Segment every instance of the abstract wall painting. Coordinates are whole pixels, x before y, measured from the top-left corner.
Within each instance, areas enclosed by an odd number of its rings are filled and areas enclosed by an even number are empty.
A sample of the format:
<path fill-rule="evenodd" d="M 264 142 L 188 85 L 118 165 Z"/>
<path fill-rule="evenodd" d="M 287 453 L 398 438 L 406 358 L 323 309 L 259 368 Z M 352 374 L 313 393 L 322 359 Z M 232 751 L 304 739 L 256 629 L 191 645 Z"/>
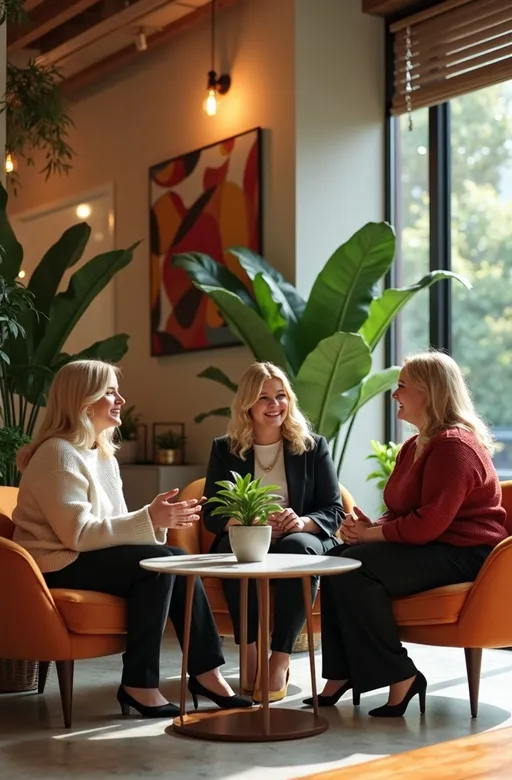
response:
<path fill-rule="evenodd" d="M 150 195 L 151 299 L 151 356 L 163 356 L 227 346 L 239 343 L 229 330 L 212 300 L 193 286 L 184 270 L 171 266 L 173 254 L 195 251 L 208 254 L 216 261 L 239 273 L 236 261 L 226 250 L 232 246 L 244 246 L 258 253 L 262 252 L 261 197 L 261 128 L 256 129 L 151 167 L 149 171 Z"/>

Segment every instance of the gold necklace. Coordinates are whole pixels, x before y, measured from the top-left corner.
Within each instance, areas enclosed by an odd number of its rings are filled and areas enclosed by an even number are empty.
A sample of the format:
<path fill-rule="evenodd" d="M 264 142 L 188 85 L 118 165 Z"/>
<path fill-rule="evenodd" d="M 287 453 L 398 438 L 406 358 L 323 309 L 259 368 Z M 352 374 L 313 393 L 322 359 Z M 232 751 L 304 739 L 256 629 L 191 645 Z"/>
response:
<path fill-rule="evenodd" d="M 282 438 L 279 447 L 275 457 L 271 464 L 267 466 L 263 465 L 259 458 L 255 448 L 254 451 L 255 459 L 259 467 L 266 473 L 270 472 L 275 466 L 279 458 L 283 444 Z"/>

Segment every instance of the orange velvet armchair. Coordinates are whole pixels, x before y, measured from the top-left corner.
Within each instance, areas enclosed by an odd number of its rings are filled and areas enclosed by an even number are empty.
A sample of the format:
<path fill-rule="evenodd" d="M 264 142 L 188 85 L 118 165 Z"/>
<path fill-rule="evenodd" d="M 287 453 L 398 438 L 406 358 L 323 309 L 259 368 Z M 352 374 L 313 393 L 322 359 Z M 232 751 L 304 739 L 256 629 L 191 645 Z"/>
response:
<path fill-rule="evenodd" d="M 55 660 L 61 696 L 65 726 L 71 727 L 74 661 L 124 652 L 126 627 L 126 608 L 124 599 L 98 592 L 48 588 L 34 560 L 24 548 L 12 541 L 13 525 L 10 520 L 17 498 L 17 488 L 0 487 L 0 657 L 15 660 L 39 660 L 39 679 L 38 692 L 43 694 L 50 662 Z"/>
<path fill-rule="evenodd" d="M 512 615 L 507 597 L 512 588 L 512 535 L 493 550 L 475 581 L 433 589 L 408 597 L 395 599 L 393 606 L 402 641 L 428 645 L 464 648 L 468 678 L 471 712 L 474 718 L 477 714 L 482 649 L 512 646 Z M 181 547 L 191 553 L 207 553 L 213 538 L 201 524 L 192 528 L 169 532 L 168 544 Z M 232 626 L 220 581 L 209 577 L 204 583 L 220 635 L 232 635 Z M 502 483 L 503 505 L 507 511 L 507 531 L 512 534 L 512 481 Z M 199 498 L 203 493 L 205 479 L 190 483 L 180 494 L 180 499 Z M 349 492 L 340 486 L 342 501 L 345 511 L 351 511 L 355 502 Z M 313 610 L 315 632 L 320 632 L 320 589 Z"/>

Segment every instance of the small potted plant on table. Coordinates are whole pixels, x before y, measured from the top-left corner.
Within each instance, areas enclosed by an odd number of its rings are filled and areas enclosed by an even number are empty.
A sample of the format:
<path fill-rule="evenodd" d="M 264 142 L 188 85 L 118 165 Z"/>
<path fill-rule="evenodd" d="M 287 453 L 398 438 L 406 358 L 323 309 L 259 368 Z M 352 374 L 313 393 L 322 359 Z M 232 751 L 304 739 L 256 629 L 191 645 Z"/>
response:
<path fill-rule="evenodd" d="M 252 480 L 250 473 L 244 477 L 232 471 L 234 481 L 220 481 L 216 483 L 221 489 L 216 495 L 210 498 L 207 503 L 219 505 L 211 512 L 215 516 L 221 516 L 236 520 L 240 525 L 230 525 L 229 530 L 229 537 L 232 550 L 239 562 L 259 562 L 263 561 L 270 547 L 272 527 L 267 525 L 268 515 L 282 510 L 278 502 L 282 498 L 272 492 L 279 489 L 274 485 L 261 485 L 261 479 Z"/>
<path fill-rule="evenodd" d="M 185 436 L 176 433 L 169 429 L 169 430 L 155 437 L 156 450 L 156 462 L 162 465 L 180 465 L 183 461 L 183 454 L 185 442 Z"/>

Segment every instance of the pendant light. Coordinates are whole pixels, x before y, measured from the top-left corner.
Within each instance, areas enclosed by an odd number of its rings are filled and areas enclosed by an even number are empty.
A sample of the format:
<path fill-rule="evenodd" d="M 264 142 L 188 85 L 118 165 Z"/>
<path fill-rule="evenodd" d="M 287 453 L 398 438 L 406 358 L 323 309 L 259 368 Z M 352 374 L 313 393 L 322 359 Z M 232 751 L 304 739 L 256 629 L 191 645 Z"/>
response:
<path fill-rule="evenodd" d="M 215 116 L 217 112 L 217 96 L 226 94 L 230 87 L 231 83 L 231 77 L 227 74 L 222 74 L 218 78 L 215 69 L 215 32 L 216 10 L 216 0 L 211 0 L 211 67 L 207 77 L 207 93 L 204 102 L 203 109 L 207 116 Z"/>

